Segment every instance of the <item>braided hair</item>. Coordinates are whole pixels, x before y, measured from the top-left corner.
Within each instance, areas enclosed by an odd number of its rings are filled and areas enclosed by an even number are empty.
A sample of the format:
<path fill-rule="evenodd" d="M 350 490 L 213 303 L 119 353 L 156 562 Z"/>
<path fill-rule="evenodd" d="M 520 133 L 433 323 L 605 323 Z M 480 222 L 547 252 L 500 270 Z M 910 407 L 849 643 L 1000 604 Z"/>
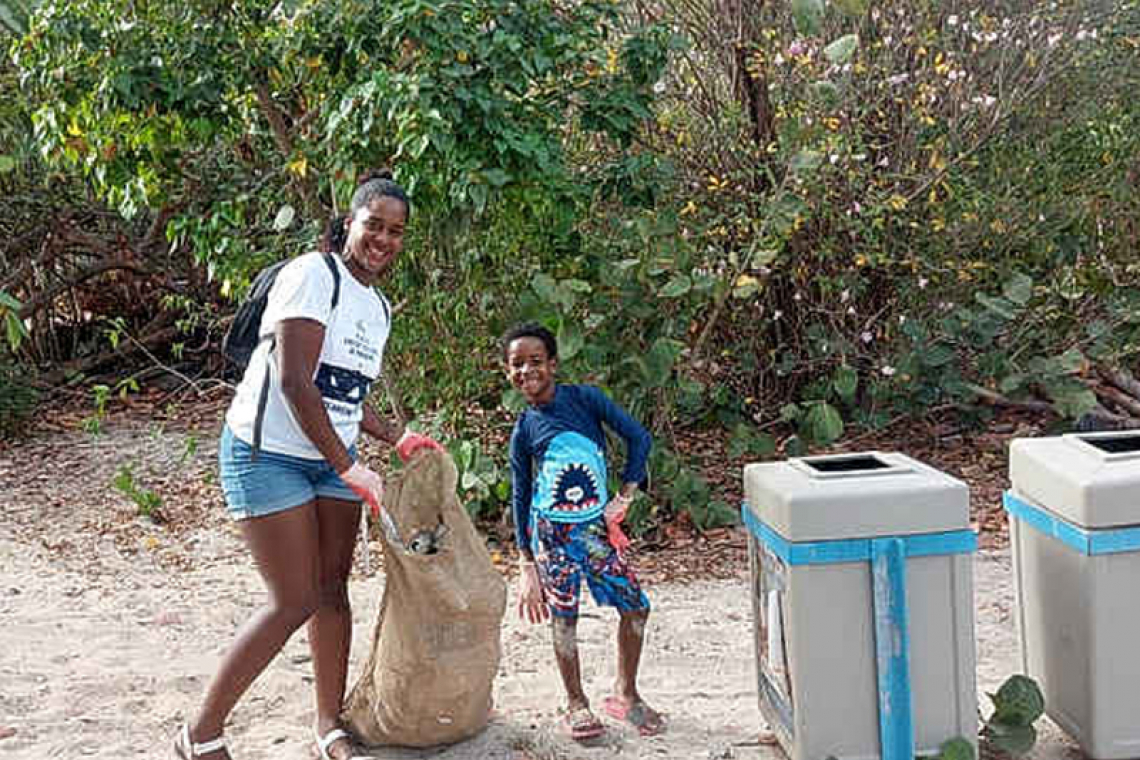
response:
<path fill-rule="evenodd" d="M 382 197 L 390 197 L 399 201 L 404 205 L 406 217 L 410 217 L 411 208 L 409 200 L 403 188 L 394 181 L 392 172 L 386 168 L 367 172 L 360 177 L 347 213 L 334 217 L 327 225 L 321 247 L 323 251 L 339 254 L 343 252 L 348 237 L 348 223 L 359 209 Z"/>

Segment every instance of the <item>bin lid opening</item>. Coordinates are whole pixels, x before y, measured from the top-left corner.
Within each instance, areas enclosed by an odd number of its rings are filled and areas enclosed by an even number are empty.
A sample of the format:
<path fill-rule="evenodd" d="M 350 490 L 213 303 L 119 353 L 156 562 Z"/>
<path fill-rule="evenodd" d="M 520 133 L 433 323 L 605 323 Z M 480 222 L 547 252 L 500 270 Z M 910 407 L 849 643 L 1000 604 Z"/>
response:
<path fill-rule="evenodd" d="M 1086 443 L 1108 454 L 1140 452 L 1140 433 L 1108 436 L 1082 435 L 1075 436 Z"/>
<path fill-rule="evenodd" d="M 864 471 L 872 471 L 886 469 L 893 466 L 889 463 L 884 461 L 873 455 L 853 455 L 847 456 L 820 458 L 806 458 L 802 460 L 804 465 L 813 470 L 823 473 L 846 473 Z"/>

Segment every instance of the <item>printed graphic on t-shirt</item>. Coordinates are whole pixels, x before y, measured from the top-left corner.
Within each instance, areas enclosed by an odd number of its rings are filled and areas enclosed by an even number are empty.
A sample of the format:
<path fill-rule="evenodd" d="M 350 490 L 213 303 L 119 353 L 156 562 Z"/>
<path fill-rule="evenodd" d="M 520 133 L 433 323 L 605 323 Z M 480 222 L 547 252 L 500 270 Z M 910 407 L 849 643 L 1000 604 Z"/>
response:
<path fill-rule="evenodd" d="M 533 508 L 536 513 L 554 521 L 577 522 L 592 519 L 602 512 L 607 502 L 605 461 L 600 447 L 586 436 L 572 432 L 564 432 L 554 437 L 547 446 L 538 475 L 534 492 Z"/>
<path fill-rule="evenodd" d="M 370 385 L 369 378 L 358 372 L 322 363 L 319 368 L 314 381 L 322 396 L 326 401 L 337 402 L 350 405 L 354 407 L 362 403 L 367 396 Z M 330 409 L 337 409 L 339 404 L 329 404 Z"/>
<path fill-rule="evenodd" d="M 369 341 L 369 326 L 364 320 L 358 319 L 354 322 L 355 334 L 344 337 L 344 346 L 348 355 L 370 363 L 375 361 L 379 354 L 379 348 L 374 341 Z"/>

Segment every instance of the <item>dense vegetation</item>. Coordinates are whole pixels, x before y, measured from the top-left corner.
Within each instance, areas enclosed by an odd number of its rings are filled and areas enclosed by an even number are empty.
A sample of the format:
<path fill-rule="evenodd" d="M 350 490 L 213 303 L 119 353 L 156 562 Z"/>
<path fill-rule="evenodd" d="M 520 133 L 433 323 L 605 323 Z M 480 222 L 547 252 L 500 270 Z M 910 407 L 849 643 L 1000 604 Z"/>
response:
<path fill-rule="evenodd" d="M 353 1 L 0 1 L 6 56 L 0 66 L 0 317 L 8 337 L 0 361 L 0 428 L 15 429 L 22 415 L 61 386 L 90 387 L 101 405 L 163 373 L 196 378 L 220 376 L 216 345 L 235 300 L 261 265 L 307 249 L 365 168 L 389 164 L 413 195 L 412 241 L 387 291 L 401 311 L 388 371 L 407 404 L 455 443 L 472 509 L 494 515 L 506 497 L 502 447 L 487 439 L 486 419 L 517 403 L 503 383 L 495 337 L 519 318 L 541 319 L 560 335 L 564 377 L 600 383 L 657 433 L 655 510 L 688 511 L 698 525 L 713 525 L 733 514 L 676 452 L 676 435 L 692 428 L 724 430 L 726 456 L 792 453 L 838 440 L 850 426 L 867 428 L 945 408 L 982 421 L 996 404 L 1021 405 L 1108 425 L 1140 424 L 1140 401 L 1130 371 L 1140 347 L 1140 191 L 1140 3 L 1081 0 L 871 4 L 865 0 L 661 0 L 429 0 Z"/>

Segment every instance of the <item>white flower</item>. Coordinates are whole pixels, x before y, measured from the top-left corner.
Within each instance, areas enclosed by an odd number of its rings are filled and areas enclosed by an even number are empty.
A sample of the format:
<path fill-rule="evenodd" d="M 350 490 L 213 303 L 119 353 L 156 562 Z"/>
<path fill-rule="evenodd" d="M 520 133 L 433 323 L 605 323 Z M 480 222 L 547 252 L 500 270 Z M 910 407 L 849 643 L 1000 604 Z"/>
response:
<path fill-rule="evenodd" d="M 836 164 L 839 160 L 839 158 L 840 158 L 838 154 L 831 154 L 829 157 L 829 161 L 832 165 Z"/>
<path fill-rule="evenodd" d="M 868 344 L 873 341 L 873 334 L 869 331 L 862 332 L 860 337 L 863 343 L 867 343 Z"/>
<path fill-rule="evenodd" d="M 793 297 L 796 302 L 802 301 L 802 297 L 801 293 L 797 292 L 795 292 Z"/>
<path fill-rule="evenodd" d="M 772 317 L 773 321 L 775 321 L 780 320 L 783 314 L 782 310 L 775 310 Z"/>
<path fill-rule="evenodd" d="M 852 156 L 852 160 L 859 162 L 866 160 L 866 154 L 862 153 L 854 154 Z"/>
<path fill-rule="evenodd" d="M 898 324 L 903 325 L 907 320 L 907 319 L 906 315 L 899 315 L 898 320 Z"/>
<path fill-rule="evenodd" d="M 1063 35 L 1060 31 L 1056 33 L 1051 35 L 1047 39 L 1047 45 L 1050 47 L 1055 47 L 1058 42 L 1062 39 Z"/>
<path fill-rule="evenodd" d="M 908 74 L 904 72 L 890 77 L 887 80 L 888 83 L 892 85 L 898 85 L 908 80 Z"/>
<path fill-rule="evenodd" d="M 656 94 L 661 94 L 665 92 L 666 86 L 665 82 L 662 80 L 654 83 L 653 89 Z"/>
<path fill-rule="evenodd" d="M 947 19 L 947 25 L 952 27 L 957 25 L 959 20 L 957 15 L 950 15 Z"/>
<path fill-rule="evenodd" d="M 880 370 L 881 374 L 887 377 L 895 376 L 896 372 L 896 369 L 889 365 L 884 365 Z"/>
<path fill-rule="evenodd" d="M 785 60 L 782 54 L 777 53 L 774 59 L 774 63 L 779 66 L 784 64 Z"/>
<path fill-rule="evenodd" d="M 920 277 L 918 280 L 918 285 L 920 289 L 925 289 L 929 281 L 926 277 Z"/>
<path fill-rule="evenodd" d="M 845 289 L 841 294 L 840 299 L 841 297 L 841 303 L 846 303 L 850 298 L 850 289 Z"/>
<path fill-rule="evenodd" d="M 853 306 L 849 306 L 846 313 L 851 316 L 854 316 L 858 314 Z"/>

